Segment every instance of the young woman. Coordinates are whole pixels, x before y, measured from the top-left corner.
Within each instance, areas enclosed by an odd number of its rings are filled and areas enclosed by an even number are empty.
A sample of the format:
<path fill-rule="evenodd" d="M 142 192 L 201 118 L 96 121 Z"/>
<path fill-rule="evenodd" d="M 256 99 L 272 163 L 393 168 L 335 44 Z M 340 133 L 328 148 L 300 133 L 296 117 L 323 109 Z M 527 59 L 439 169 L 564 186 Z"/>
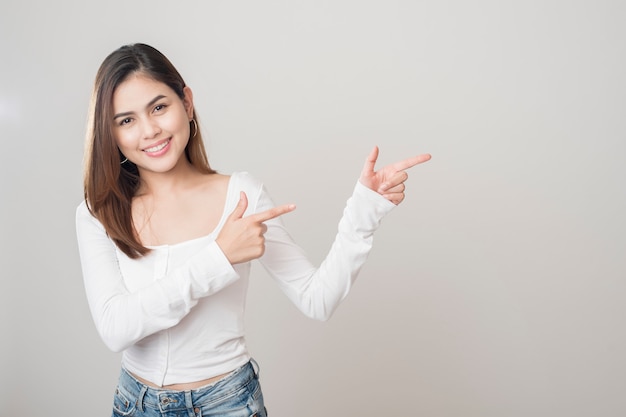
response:
<path fill-rule="evenodd" d="M 318 267 L 313 266 L 290 237 L 278 216 L 295 210 L 293 205 L 274 206 L 261 182 L 244 171 L 222 176 L 209 167 L 194 106 L 192 92 L 169 60 L 149 45 L 135 44 L 122 47 L 110 54 L 103 62 L 97 74 L 93 92 L 87 138 L 84 189 L 85 200 L 76 210 L 76 227 L 86 294 L 96 327 L 106 345 L 114 351 L 123 351 L 121 376 L 114 397 L 113 416 L 159 416 L 172 415 L 201 416 L 266 416 L 256 365 L 246 348 L 243 330 L 244 305 L 251 261 L 258 258 L 290 300 L 307 316 L 326 321 L 350 289 L 371 248 L 373 234 L 384 215 L 403 200 L 407 168 L 431 159 L 426 153 L 374 171 L 378 148 L 371 152 L 340 221 L 337 236 L 324 262 Z"/>

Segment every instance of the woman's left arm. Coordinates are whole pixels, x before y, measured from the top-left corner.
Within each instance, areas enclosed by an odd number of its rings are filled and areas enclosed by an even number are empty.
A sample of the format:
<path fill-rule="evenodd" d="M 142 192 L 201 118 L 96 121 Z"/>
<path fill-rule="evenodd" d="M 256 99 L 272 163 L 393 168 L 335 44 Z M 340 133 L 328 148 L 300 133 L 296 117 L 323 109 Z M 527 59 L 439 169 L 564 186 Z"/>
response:
<path fill-rule="evenodd" d="M 343 215 L 339 223 L 337 235 L 324 261 L 316 268 L 307 258 L 304 252 L 293 240 L 285 228 L 280 217 L 266 222 L 267 228 L 265 235 L 265 253 L 259 260 L 276 281 L 281 289 L 288 297 L 305 315 L 318 320 L 327 320 L 348 293 L 368 256 L 373 242 L 373 234 L 380 224 L 382 218 L 404 199 L 405 182 L 408 176 L 404 170 L 430 159 L 430 155 L 425 154 L 389 165 L 378 171 L 373 170 L 378 154 L 378 149 L 374 148 L 367 159 L 360 178 L 355 187 L 353 194 L 347 202 Z M 274 206 L 267 193 L 263 189 L 257 203 L 256 211 L 261 211 Z"/>

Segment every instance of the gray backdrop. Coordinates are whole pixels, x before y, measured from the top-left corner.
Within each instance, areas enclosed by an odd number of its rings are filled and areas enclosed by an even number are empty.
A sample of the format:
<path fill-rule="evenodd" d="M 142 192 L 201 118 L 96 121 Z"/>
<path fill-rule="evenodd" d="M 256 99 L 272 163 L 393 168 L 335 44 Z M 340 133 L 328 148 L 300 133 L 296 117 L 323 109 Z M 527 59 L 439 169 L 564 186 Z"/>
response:
<path fill-rule="evenodd" d="M 433 1 L 310 0 L 288 1 L 2 1 L 0 12 L 0 122 L 3 148 L 0 152 L 2 272 L 0 414 L 4 416 L 107 416 L 119 368 L 119 355 L 107 351 L 95 331 L 84 296 L 74 229 L 74 211 L 81 199 L 83 140 L 90 89 L 97 68 L 106 55 L 122 44 L 141 41 L 152 44 L 170 57 L 193 89 L 213 167 L 225 173 L 245 169 L 263 180 L 278 203 L 295 202 L 299 208 L 285 219 L 293 235 L 317 263 L 331 244 L 341 211 L 372 145 L 379 144 L 383 164 L 417 153 L 431 152 L 434 160 L 411 170 L 406 201 L 384 220 L 371 255 L 352 294 L 327 324 L 310 321 L 295 310 L 260 267 L 254 266 L 247 316 L 250 349 L 261 365 L 261 378 L 271 416 L 625 416 L 626 227 L 625 214 L 626 3 L 617 0 Z"/>

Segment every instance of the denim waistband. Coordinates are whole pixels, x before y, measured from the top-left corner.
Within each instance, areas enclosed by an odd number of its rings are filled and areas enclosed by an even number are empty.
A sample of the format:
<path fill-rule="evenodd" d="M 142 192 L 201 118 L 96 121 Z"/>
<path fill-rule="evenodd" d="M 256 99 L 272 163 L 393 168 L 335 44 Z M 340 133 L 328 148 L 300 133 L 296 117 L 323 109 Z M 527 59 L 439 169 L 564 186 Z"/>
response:
<path fill-rule="evenodd" d="M 252 358 L 249 362 L 212 384 L 192 390 L 173 390 L 154 388 L 144 384 L 132 376 L 126 369 L 122 368 L 117 389 L 123 391 L 122 395 L 136 400 L 136 407 L 143 411 L 144 407 L 155 409 L 162 411 L 190 410 L 196 407 L 200 407 L 219 402 L 239 393 L 252 379 L 258 379 L 258 364 L 255 368 L 256 363 Z"/>

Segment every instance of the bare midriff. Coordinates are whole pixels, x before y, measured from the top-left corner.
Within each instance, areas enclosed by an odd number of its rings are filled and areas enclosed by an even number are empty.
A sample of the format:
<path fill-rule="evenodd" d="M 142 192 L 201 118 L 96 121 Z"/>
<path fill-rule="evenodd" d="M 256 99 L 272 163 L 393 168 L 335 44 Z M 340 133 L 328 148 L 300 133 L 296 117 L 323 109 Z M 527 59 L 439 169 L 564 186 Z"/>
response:
<path fill-rule="evenodd" d="M 159 386 L 134 374 L 132 374 L 134 378 L 148 386 L 153 388 L 165 390 L 174 390 L 181 391 L 192 390 L 200 388 L 205 386 L 210 385 L 220 380 L 230 373 L 226 373 L 214 377 L 198 381 L 187 383 L 181 383 Z"/>

